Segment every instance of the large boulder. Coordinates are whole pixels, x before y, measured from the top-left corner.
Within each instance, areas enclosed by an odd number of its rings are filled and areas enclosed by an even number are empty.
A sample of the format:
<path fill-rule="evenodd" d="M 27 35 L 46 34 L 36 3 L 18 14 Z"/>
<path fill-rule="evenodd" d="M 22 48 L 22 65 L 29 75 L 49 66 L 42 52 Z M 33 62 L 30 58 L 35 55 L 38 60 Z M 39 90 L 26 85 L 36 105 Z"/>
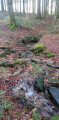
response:
<path fill-rule="evenodd" d="M 59 107 L 59 88 L 55 87 L 49 87 L 48 90 L 50 94 L 50 96 L 53 100 L 55 104 Z"/>
<path fill-rule="evenodd" d="M 24 38 L 22 40 L 23 43 L 34 43 L 38 42 L 39 38 L 38 40 L 38 37 L 35 37 L 31 35 L 29 35 Z"/>
<path fill-rule="evenodd" d="M 33 57 L 32 56 L 31 61 L 39 64 L 42 63 L 41 60 Z"/>
<path fill-rule="evenodd" d="M 38 43 L 35 45 L 34 46 L 31 50 L 36 54 L 37 54 L 44 51 L 45 47 L 43 43 L 38 44 L 40 43 Z"/>

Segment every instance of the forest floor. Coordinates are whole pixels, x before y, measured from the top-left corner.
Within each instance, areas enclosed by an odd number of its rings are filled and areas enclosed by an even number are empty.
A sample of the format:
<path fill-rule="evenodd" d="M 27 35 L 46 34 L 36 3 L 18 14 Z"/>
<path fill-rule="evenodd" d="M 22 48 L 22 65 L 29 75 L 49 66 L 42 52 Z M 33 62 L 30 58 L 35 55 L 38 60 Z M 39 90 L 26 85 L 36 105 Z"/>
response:
<path fill-rule="evenodd" d="M 48 63 L 50 63 L 55 66 L 59 66 L 59 24 L 59 20 L 57 20 L 55 25 L 53 25 L 54 21 L 54 18 L 51 16 L 45 18 L 40 20 L 38 19 L 34 19 L 30 18 L 30 19 L 26 21 L 22 19 L 22 15 L 21 17 L 15 15 L 15 18 L 18 24 L 18 25 L 14 30 L 10 30 L 9 25 L 9 17 L 7 13 L 5 12 L 0 12 L 0 64 L 3 63 L 3 65 L 5 64 L 5 62 L 13 64 L 16 59 L 21 60 L 25 63 L 21 64 L 16 64 L 16 65 L 11 67 L 3 66 L 0 66 L 0 93 L 1 91 L 2 90 L 7 92 L 4 94 L 2 99 L 3 99 L 2 104 L 0 110 L 1 110 L 0 117 L 1 120 L 40 120 L 38 119 L 44 120 L 48 120 L 53 116 L 59 114 L 58 107 L 54 105 L 50 98 L 48 99 L 49 94 L 41 91 L 33 90 L 34 89 L 33 87 L 35 83 L 33 82 L 36 80 L 37 80 L 39 75 L 41 74 L 44 78 L 44 86 L 49 86 L 56 87 L 56 85 L 58 89 L 59 83 L 59 67 L 58 69 L 45 65 Z M 54 57 L 48 58 L 44 54 L 40 54 L 40 56 L 36 56 L 30 49 L 37 43 L 22 43 L 21 39 L 26 37 L 28 35 L 32 35 L 36 37 L 42 36 L 38 42 L 38 44 L 41 43 L 43 43 L 47 49 L 50 49 L 52 53 L 56 54 L 55 55 Z M 4 48 L 2 51 L 1 47 L 3 46 L 4 47 L 11 47 L 11 50 L 7 51 L 6 56 Z M 36 59 L 41 61 L 41 63 L 36 63 L 31 61 L 32 58 L 36 58 Z M 26 99 L 27 92 L 29 94 L 30 94 L 31 92 L 32 96 Z M 33 85 L 28 88 L 28 84 L 32 83 Z M 21 21 L 21 26 L 19 22 L 19 21 Z M 58 120 L 59 116 L 58 117 L 56 120 Z M 21 51 L 21 53 L 18 52 Z M 3 101 L 5 101 L 7 102 L 3 102 Z M 40 118 L 37 117 L 39 116 Z M 13 53 L 12 51 L 13 49 Z M 30 93 L 29 92 L 30 90 Z M 58 94 L 59 96 L 59 93 Z M 6 104 L 7 103 L 9 104 Z"/>

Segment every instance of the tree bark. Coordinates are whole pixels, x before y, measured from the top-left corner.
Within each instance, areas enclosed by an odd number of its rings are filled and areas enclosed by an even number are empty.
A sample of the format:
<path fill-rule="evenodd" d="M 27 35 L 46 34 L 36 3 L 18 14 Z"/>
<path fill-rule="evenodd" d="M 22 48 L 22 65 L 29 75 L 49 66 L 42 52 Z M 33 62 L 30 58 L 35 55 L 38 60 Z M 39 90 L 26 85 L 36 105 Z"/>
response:
<path fill-rule="evenodd" d="M 59 19 L 59 0 L 56 0 L 56 6 L 55 13 L 56 19 Z"/>
<path fill-rule="evenodd" d="M 1 10 L 4 11 L 4 9 L 3 0 L 1 0 Z"/>
<path fill-rule="evenodd" d="M 10 19 L 10 25 L 12 26 L 16 26 L 14 15 L 12 3 L 12 0 L 8 0 L 8 8 Z"/>
<path fill-rule="evenodd" d="M 39 16 L 41 17 L 41 0 L 38 0 L 38 2 L 37 6 L 38 10 L 37 11 Z"/>
<path fill-rule="evenodd" d="M 21 12 L 21 0 L 20 1 L 20 14 Z"/>
<path fill-rule="evenodd" d="M 25 0 L 23 0 L 23 13 L 25 13 Z"/>

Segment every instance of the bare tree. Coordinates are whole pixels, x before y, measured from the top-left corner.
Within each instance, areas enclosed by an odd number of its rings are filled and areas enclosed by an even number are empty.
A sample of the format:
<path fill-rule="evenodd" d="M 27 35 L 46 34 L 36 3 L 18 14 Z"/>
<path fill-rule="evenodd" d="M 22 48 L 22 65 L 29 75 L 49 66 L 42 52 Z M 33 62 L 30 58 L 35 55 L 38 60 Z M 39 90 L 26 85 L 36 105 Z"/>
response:
<path fill-rule="evenodd" d="M 20 13 L 21 11 L 21 0 L 20 1 Z"/>
<path fill-rule="evenodd" d="M 36 8 L 35 4 L 35 0 L 32 0 L 32 12 L 35 13 L 35 8 Z"/>
<path fill-rule="evenodd" d="M 25 13 L 25 0 L 23 0 L 23 13 Z"/>
<path fill-rule="evenodd" d="M 55 11 L 56 9 L 55 13 L 56 19 L 59 18 L 59 0 L 56 0 L 56 5 L 55 9 L 56 7 Z"/>
<path fill-rule="evenodd" d="M 12 3 L 12 0 L 8 0 L 8 8 L 10 19 L 10 25 L 13 27 L 17 26 L 16 25 L 14 15 Z"/>
<path fill-rule="evenodd" d="M 1 10 L 4 11 L 4 9 L 3 0 L 1 0 Z"/>
<path fill-rule="evenodd" d="M 42 17 L 41 16 L 41 0 L 38 0 L 37 8 L 38 16 Z"/>

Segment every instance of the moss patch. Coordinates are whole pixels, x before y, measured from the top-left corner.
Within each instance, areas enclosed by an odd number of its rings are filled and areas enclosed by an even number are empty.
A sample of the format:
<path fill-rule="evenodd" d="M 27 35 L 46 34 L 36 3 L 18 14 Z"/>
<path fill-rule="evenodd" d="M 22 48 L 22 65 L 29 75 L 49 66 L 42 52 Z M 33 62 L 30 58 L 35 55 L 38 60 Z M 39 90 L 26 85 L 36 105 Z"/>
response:
<path fill-rule="evenodd" d="M 32 50 L 35 54 L 39 54 L 39 53 L 44 51 L 45 47 L 44 44 L 40 43 L 42 44 L 36 44 Z"/>
<path fill-rule="evenodd" d="M 18 59 L 14 61 L 14 64 L 22 64 L 26 63 L 27 60 L 24 58 L 20 59 Z"/>
<path fill-rule="evenodd" d="M 57 115 L 52 117 L 51 116 L 50 120 L 59 120 L 59 115 Z"/>
<path fill-rule="evenodd" d="M 50 49 L 45 49 L 47 50 L 43 53 L 46 55 L 51 53 Z"/>
<path fill-rule="evenodd" d="M 48 58 L 53 57 L 56 55 L 54 54 L 47 54 L 47 56 Z"/>
<path fill-rule="evenodd" d="M 33 43 L 34 41 L 34 43 L 37 42 L 38 42 L 38 37 L 34 37 L 33 35 L 29 35 L 24 38 L 22 40 L 23 43 L 27 43 L 32 42 Z"/>

